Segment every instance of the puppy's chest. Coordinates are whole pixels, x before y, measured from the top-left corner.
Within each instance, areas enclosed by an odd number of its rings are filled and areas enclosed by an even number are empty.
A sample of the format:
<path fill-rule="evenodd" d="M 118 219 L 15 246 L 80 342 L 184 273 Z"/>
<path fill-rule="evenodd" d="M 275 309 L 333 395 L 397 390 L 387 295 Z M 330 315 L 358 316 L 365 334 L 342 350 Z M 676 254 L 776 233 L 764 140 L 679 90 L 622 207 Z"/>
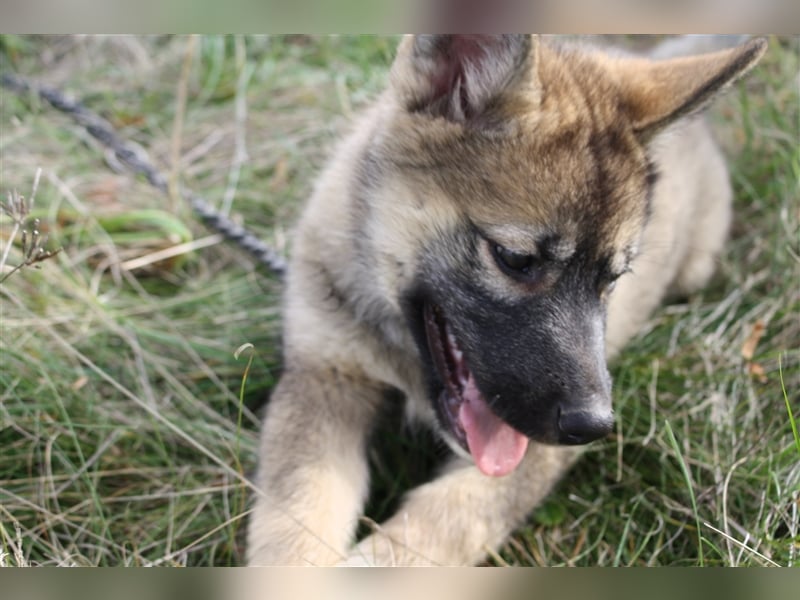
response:
<path fill-rule="evenodd" d="M 417 349 L 410 334 L 407 329 L 402 331 L 393 330 L 391 342 L 386 336 L 381 336 L 370 362 L 365 368 L 370 375 L 397 390 L 399 394 L 393 397 L 404 400 L 406 417 L 412 421 L 431 424 L 435 422 L 435 417 L 431 403 L 427 396 L 428 392 L 421 360 Z"/>

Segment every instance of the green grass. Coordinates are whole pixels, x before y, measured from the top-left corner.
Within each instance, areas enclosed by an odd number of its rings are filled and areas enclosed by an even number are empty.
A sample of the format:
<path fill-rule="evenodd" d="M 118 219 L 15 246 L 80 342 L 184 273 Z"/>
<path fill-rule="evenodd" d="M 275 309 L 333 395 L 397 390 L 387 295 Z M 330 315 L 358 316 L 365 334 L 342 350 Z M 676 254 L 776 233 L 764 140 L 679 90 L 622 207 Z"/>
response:
<path fill-rule="evenodd" d="M 245 479 L 254 468 L 259 408 L 280 372 L 279 284 L 229 244 L 218 243 L 131 271 L 125 264 L 185 240 L 210 237 L 181 202 L 165 198 L 140 179 L 113 170 L 99 146 L 66 117 L 33 98 L 20 98 L 3 91 L 0 112 L 0 191 L 29 195 L 37 169 L 43 169 L 33 209 L 60 254 L 12 274 L 0 287 L 0 564 L 157 565 L 240 565 L 249 494 Z M 704 293 L 665 308 L 613 367 L 618 415 L 617 434 L 592 446 L 559 488 L 489 563 L 555 565 L 796 565 L 800 559 L 800 455 L 793 430 L 800 411 L 800 106 L 798 95 L 800 40 L 775 37 L 762 64 L 713 108 L 713 118 L 730 158 L 736 192 L 736 216 L 731 241 L 714 282 Z M 72 92 L 144 148 L 163 171 L 214 203 L 233 197 L 232 214 L 280 248 L 327 152 L 348 121 L 384 84 L 395 40 L 370 37 L 221 37 L 50 37 L 0 37 L 1 66 Z M 377 520 L 390 514 L 407 485 L 426 477 L 441 448 L 426 435 L 403 432 L 390 422 L 378 453 L 372 455 L 375 489 L 368 513 Z M 766 326 L 750 360 L 740 350 L 758 321 Z M 9 244 L 13 223 L 0 219 L 0 252 Z M 8 266 L 23 259 L 17 243 L 9 251 Z M 187 90 L 185 108 L 178 102 L 180 85 Z"/>

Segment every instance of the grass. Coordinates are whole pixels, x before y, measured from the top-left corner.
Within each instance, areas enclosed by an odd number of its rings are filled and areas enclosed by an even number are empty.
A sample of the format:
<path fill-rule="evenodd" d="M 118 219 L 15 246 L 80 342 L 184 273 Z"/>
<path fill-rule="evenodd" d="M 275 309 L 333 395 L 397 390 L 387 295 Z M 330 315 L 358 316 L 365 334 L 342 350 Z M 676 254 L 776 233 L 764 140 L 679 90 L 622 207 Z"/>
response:
<path fill-rule="evenodd" d="M 0 564 L 93 565 L 240 565 L 249 494 L 246 479 L 254 467 L 259 411 L 280 370 L 279 284 L 236 249 L 211 237 L 179 200 L 163 197 L 145 182 L 113 168 L 102 148 L 66 117 L 34 98 L 21 98 L 2 91 L 0 114 L 0 192 L 29 195 L 38 169 L 42 170 L 32 214 L 59 254 L 17 270 L 0 287 Z M 775 37 L 762 65 L 715 106 L 712 116 L 730 158 L 736 194 L 736 217 L 729 249 L 711 286 L 704 293 L 661 310 L 613 368 L 619 419 L 615 436 L 594 445 L 558 489 L 488 564 L 556 565 L 797 565 L 800 546 L 800 455 L 793 430 L 800 411 L 800 106 L 799 96 L 800 40 Z M 0 38 L 1 66 L 72 92 L 144 148 L 170 178 L 221 205 L 228 199 L 234 216 L 286 251 L 287 233 L 335 137 L 384 83 L 395 40 L 370 37 L 119 37 L 4 37 Z M 385 518 L 410 483 L 426 476 L 439 450 L 427 436 L 406 437 L 390 426 L 379 453 L 372 456 L 375 489 L 369 516 Z M 0 219 L 0 253 L 10 249 L 2 276 L 25 259 L 10 218 Z M 159 261 L 139 260 L 188 241 L 187 252 Z"/>

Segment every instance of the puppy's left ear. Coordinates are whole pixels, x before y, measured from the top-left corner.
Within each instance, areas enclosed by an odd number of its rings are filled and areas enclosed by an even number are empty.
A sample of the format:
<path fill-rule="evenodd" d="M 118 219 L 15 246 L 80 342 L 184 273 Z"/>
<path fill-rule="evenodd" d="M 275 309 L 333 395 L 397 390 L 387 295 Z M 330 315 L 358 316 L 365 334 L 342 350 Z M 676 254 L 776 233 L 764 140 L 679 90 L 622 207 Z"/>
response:
<path fill-rule="evenodd" d="M 528 35 L 418 35 L 406 37 L 400 44 L 391 74 L 391 83 L 397 98 L 407 111 L 445 118 L 451 122 L 477 123 L 503 98 L 524 96 L 526 102 L 535 104 L 538 98 L 538 80 L 536 72 L 539 37 Z"/>
<path fill-rule="evenodd" d="M 647 140 L 671 123 L 682 117 L 701 110 L 719 93 L 755 65 L 768 48 L 765 38 L 757 38 L 737 47 L 709 54 L 655 61 L 640 59 L 620 59 L 609 65 L 611 74 L 618 79 L 621 90 L 621 109 L 630 117 L 635 130 L 642 139 Z"/>

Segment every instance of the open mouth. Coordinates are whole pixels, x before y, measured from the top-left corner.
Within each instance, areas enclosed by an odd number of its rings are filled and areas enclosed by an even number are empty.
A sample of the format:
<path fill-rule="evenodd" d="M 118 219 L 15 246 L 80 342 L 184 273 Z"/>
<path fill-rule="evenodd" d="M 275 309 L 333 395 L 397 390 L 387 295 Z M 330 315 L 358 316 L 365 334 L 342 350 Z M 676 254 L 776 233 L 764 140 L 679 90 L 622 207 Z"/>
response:
<path fill-rule="evenodd" d="M 435 367 L 444 386 L 438 399 L 439 413 L 450 433 L 462 447 L 469 452 L 479 469 L 486 475 L 497 476 L 506 475 L 516 469 L 524 455 L 529 441 L 527 437 L 513 428 L 495 415 L 479 390 L 456 338 L 441 308 L 426 301 L 423 316 L 428 345 Z"/>

